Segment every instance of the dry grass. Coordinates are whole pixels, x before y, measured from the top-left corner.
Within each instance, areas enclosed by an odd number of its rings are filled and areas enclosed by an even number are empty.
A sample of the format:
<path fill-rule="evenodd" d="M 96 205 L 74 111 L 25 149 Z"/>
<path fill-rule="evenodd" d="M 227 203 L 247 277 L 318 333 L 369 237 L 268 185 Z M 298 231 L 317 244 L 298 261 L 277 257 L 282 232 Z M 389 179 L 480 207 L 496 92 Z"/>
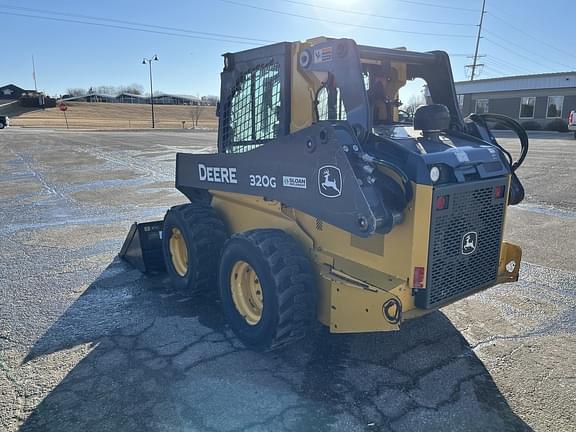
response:
<path fill-rule="evenodd" d="M 151 120 L 150 105 L 140 104 L 117 104 L 101 103 L 69 102 L 66 114 L 68 118 L 68 124 L 71 129 L 138 129 L 151 127 Z M 10 118 L 12 126 L 35 127 L 66 128 L 64 114 L 57 107 L 44 110 L 34 110 Z M 185 128 L 192 128 L 194 124 L 193 120 L 195 107 L 191 106 L 155 105 L 156 128 L 183 128 L 182 121 L 186 121 Z M 201 113 L 198 124 L 198 128 L 217 128 L 217 118 L 215 114 L 215 107 L 211 106 L 201 107 Z"/>

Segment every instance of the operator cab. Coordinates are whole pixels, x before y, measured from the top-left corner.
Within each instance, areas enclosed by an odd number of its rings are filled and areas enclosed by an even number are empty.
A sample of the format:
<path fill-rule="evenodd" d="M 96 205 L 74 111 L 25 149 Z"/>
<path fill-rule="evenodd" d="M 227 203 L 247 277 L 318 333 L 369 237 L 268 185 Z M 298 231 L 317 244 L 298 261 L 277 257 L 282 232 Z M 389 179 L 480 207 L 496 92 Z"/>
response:
<path fill-rule="evenodd" d="M 463 119 L 455 91 L 449 58 L 445 52 L 439 51 L 425 53 L 411 52 L 404 49 L 389 49 L 356 45 L 358 64 L 355 71 L 349 62 L 343 71 L 335 60 L 315 95 L 316 120 L 345 121 L 353 128 L 364 151 L 374 157 L 387 162 L 415 183 L 434 185 L 441 183 L 457 183 L 505 176 L 509 174 L 512 163 L 479 116 Z M 426 104 L 419 107 L 412 115 L 402 109 L 403 104 L 399 97 L 400 89 L 412 80 L 419 80 L 426 84 Z M 342 53 L 352 48 L 344 46 L 346 42 L 336 42 L 336 52 Z M 317 65 L 303 65 L 317 74 L 324 68 Z M 432 179 L 429 174 L 434 166 L 434 172 L 440 172 L 439 179 L 435 174 Z M 519 201 L 522 197 L 518 196 L 510 201 Z M 528 149 L 525 140 L 523 152 Z"/>

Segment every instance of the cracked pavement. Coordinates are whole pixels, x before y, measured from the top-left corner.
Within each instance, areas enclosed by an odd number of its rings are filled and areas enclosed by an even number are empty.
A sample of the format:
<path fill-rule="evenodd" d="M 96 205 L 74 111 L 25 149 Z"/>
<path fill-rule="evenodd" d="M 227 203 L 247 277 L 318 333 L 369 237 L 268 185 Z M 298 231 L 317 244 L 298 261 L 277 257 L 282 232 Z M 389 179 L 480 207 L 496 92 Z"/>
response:
<path fill-rule="evenodd" d="M 494 287 L 406 325 L 398 333 L 331 335 L 318 325 L 309 339 L 281 352 L 260 354 L 245 349 L 226 327 L 214 297 L 186 296 L 172 289 L 165 275 L 145 276 L 116 257 L 131 222 L 161 218 L 167 207 L 186 201 L 173 187 L 175 151 L 211 152 L 216 134 L 205 132 L 77 132 L 11 129 L 0 132 L 0 430 L 11 431 L 376 431 L 575 431 L 576 369 L 576 265 L 576 172 L 569 158 L 575 142 L 541 134 L 531 140 L 531 152 L 520 172 L 528 193 L 525 204 L 511 209 L 506 237 L 524 247 L 521 282 Z"/>

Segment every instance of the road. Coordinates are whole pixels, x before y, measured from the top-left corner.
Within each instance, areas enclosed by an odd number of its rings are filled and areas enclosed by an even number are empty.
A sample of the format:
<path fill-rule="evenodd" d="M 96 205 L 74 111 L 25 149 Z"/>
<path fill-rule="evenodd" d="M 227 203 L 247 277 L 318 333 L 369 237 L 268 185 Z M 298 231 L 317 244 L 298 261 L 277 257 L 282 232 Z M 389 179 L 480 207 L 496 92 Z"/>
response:
<path fill-rule="evenodd" d="M 530 155 L 519 172 L 528 193 L 524 204 L 510 209 L 506 236 L 525 249 L 520 282 L 492 288 L 404 326 L 402 332 L 387 334 L 329 335 L 319 326 L 310 338 L 292 349 L 266 355 L 247 351 L 225 326 L 216 303 L 212 298 L 190 297 L 175 293 L 164 276 L 146 277 L 115 257 L 132 222 L 161 218 L 167 207 L 185 201 L 173 187 L 175 151 L 211 152 L 216 135 L 205 132 L 74 132 L 12 128 L 0 132 L 0 430 L 9 431 L 319 431 L 576 431 L 576 294 L 576 198 L 575 141 L 566 135 L 534 134 Z"/>

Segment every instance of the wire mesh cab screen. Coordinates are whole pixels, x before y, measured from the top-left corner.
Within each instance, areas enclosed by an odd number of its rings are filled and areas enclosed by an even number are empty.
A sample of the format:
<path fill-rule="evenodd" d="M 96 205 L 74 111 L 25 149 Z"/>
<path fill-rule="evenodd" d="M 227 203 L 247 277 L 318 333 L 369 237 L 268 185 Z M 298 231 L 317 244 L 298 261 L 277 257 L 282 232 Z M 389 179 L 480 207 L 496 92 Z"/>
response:
<path fill-rule="evenodd" d="M 238 84 L 227 105 L 228 109 L 225 113 L 225 117 L 228 127 L 223 137 L 224 146 L 227 153 L 235 153 L 248 151 L 261 145 L 263 141 L 277 138 L 279 131 L 279 113 L 281 97 L 279 70 L 279 64 L 269 64 L 255 69 L 244 74 Z"/>
<path fill-rule="evenodd" d="M 240 153 L 252 150 L 267 142 L 287 133 L 286 128 L 289 122 L 287 116 L 289 108 L 289 94 L 285 69 L 286 55 L 284 44 L 278 44 L 274 46 L 227 55 L 227 65 L 222 75 L 222 91 L 221 98 L 223 102 L 220 114 L 221 123 L 219 139 L 219 151 L 227 153 Z M 261 51 L 270 48 L 268 52 Z"/>

